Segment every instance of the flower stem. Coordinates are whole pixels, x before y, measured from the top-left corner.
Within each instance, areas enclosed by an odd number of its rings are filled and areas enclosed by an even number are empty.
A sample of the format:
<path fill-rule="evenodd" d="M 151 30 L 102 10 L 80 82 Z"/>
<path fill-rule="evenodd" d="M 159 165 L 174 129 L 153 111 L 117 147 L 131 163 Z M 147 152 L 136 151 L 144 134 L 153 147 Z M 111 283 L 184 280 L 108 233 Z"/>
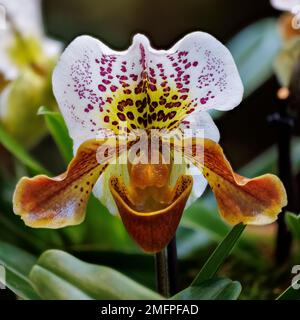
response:
<path fill-rule="evenodd" d="M 168 267 L 167 250 L 165 247 L 163 250 L 155 254 L 156 274 L 156 284 L 158 293 L 165 297 L 169 297 L 170 293 L 169 277 L 168 272 Z"/>
<path fill-rule="evenodd" d="M 178 292 L 178 268 L 177 255 L 176 236 L 171 240 L 167 248 L 168 258 L 169 279 L 170 293 L 172 296 Z"/>
<path fill-rule="evenodd" d="M 177 257 L 176 238 L 174 237 L 166 248 L 159 252 L 155 254 L 156 270 L 156 277 L 157 289 L 158 293 L 159 293 L 165 297 L 169 297 L 177 292 Z"/>

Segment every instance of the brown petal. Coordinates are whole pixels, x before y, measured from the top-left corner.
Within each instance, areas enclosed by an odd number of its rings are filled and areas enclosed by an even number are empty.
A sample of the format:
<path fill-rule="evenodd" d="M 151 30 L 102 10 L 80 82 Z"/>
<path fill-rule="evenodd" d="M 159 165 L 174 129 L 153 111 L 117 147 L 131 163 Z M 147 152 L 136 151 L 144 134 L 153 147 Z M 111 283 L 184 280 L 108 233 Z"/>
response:
<path fill-rule="evenodd" d="M 150 213 L 143 213 L 136 211 L 128 193 L 126 187 L 120 179 L 116 177 L 111 177 L 110 182 L 110 189 L 115 200 L 122 220 L 128 232 L 135 241 L 147 252 L 157 252 L 163 249 L 171 240 L 175 233 L 179 223 L 187 200 L 191 191 L 193 181 L 191 176 L 181 176 L 177 182 L 173 192 L 173 200 L 169 206 L 162 210 Z"/>
<path fill-rule="evenodd" d="M 232 224 L 244 223 L 245 224 L 266 224 L 275 221 L 282 208 L 287 205 L 287 199 L 285 189 L 282 183 L 278 177 L 271 174 L 267 174 L 251 179 L 246 178 L 234 173 L 229 162 L 226 158 L 220 145 L 211 140 L 205 139 L 189 139 L 185 149 L 185 156 L 191 160 L 195 165 L 202 169 L 204 175 L 211 187 L 215 195 L 219 207 L 219 211 L 226 221 Z M 203 159 L 196 158 L 196 146 L 199 151 L 202 147 L 203 155 Z"/>
<path fill-rule="evenodd" d="M 36 228 L 58 228 L 81 223 L 84 220 L 87 203 L 94 185 L 98 178 L 108 165 L 107 161 L 100 164 L 96 157 L 97 150 L 104 142 L 108 144 L 108 140 L 91 140 L 82 144 L 78 150 L 77 154 L 70 164 L 67 171 L 63 174 L 54 178 L 50 178 L 44 175 L 40 175 L 33 178 L 22 178 L 17 185 L 13 200 L 14 210 L 15 214 L 20 215 L 26 225 Z"/>
<path fill-rule="evenodd" d="M 279 29 L 281 33 L 283 40 L 287 41 L 294 37 L 298 37 L 300 34 L 300 30 L 298 29 L 293 28 L 293 20 L 295 17 L 296 16 L 290 13 L 284 13 L 280 16 L 279 21 Z"/>

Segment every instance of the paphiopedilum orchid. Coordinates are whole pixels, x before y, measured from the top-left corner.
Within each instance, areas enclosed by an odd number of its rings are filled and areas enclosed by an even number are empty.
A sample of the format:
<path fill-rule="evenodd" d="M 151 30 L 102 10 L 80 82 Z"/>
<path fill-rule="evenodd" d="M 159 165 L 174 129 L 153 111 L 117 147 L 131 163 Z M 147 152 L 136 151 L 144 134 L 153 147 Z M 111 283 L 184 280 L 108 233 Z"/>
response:
<path fill-rule="evenodd" d="M 81 223 L 84 219 L 87 202 L 92 191 L 99 200 L 114 214 L 119 214 L 128 232 L 145 251 L 158 252 L 167 245 L 175 233 L 188 200 L 192 202 L 202 194 L 208 181 L 216 197 L 221 215 L 230 223 L 265 224 L 275 221 L 282 207 L 286 205 L 286 194 L 283 185 L 276 176 L 268 174 L 252 179 L 248 179 L 234 173 L 218 143 L 219 133 L 208 112 L 209 109 L 229 110 L 237 106 L 242 99 L 243 87 L 233 59 L 226 47 L 207 33 L 195 32 L 186 36 L 167 51 L 158 51 L 152 48 L 144 35 L 136 35 L 130 48 L 123 52 L 113 51 L 100 41 L 88 36 L 78 37 L 69 45 L 62 55 L 53 75 L 53 90 L 73 140 L 75 157 L 64 174 L 54 178 L 42 175 L 31 178 L 23 178 L 17 185 L 13 200 L 15 213 L 21 216 L 26 225 L 37 228 L 57 228 Z M 126 162 L 131 151 L 142 139 L 120 139 L 116 145 L 113 135 L 125 138 L 138 129 L 142 129 L 150 141 L 150 132 L 155 129 L 160 142 L 158 148 L 149 150 L 146 160 L 155 155 L 159 161 L 154 163 L 135 159 L 141 155 L 140 149 L 134 154 L 133 161 Z M 184 152 L 176 139 L 170 139 L 172 147 L 170 161 L 163 161 L 165 156 L 162 152 L 163 137 L 174 132 L 179 135 L 187 129 L 189 134 L 184 136 Z M 99 149 L 113 145 L 116 147 L 104 153 L 99 158 Z M 183 155 L 184 161 L 180 164 L 175 164 L 175 154 Z M 112 163 L 113 158 L 123 159 L 119 164 Z M 200 134 L 198 129 L 203 129 L 204 136 Z"/>
<path fill-rule="evenodd" d="M 274 64 L 275 70 L 279 83 L 284 87 L 289 87 L 292 76 L 296 65 L 299 61 L 300 49 L 300 0 L 270 0 L 273 7 L 284 12 L 279 19 L 279 28 L 281 36 L 283 41 L 283 45 L 281 50 L 276 59 Z M 284 92 L 284 96 L 288 95 L 288 90 L 286 88 L 281 92 Z"/>
<path fill-rule="evenodd" d="M 45 132 L 44 120 L 36 115 L 39 107 L 43 104 L 49 105 L 50 108 L 56 106 L 55 100 L 51 91 L 51 74 L 62 47 L 60 43 L 45 36 L 42 21 L 40 0 L 1 0 L 0 3 L 6 14 L 6 26 L 0 33 L 0 121 L 8 132 L 25 145 L 29 147 L 35 144 Z"/>

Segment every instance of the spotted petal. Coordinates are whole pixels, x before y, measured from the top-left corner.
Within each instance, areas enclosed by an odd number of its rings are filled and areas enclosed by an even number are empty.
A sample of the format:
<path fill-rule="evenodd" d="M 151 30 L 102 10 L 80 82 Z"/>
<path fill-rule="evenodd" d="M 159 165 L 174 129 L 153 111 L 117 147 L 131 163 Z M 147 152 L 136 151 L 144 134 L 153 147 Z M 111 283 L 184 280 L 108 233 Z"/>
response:
<path fill-rule="evenodd" d="M 76 156 L 70 164 L 66 173 L 54 178 L 50 178 L 44 175 L 40 175 L 33 178 L 22 178 L 16 188 L 13 201 L 14 207 L 14 212 L 22 218 L 27 226 L 38 228 L 58 228 L 81 223 L 85 216 L 86 205 L 95 183 L 101 174 L 106 168 L 114 156 L 118 156 L 122 151 L 124 146 L 115 149 L 116 153 L 109 155 L 104 161 L 100 161 L 99 157 L 97 157 L 97 152 L 101 146 L 105 143 L 109 146 L 110 141 L 106 140 L 101 141 L 89 140 L 79 148 Z"/>
<path fill-rule="evenodd" d="M 75 148 L 85 140 L 100 135 L 108 129 L 112 130 L 116 133 L 125 132 L 138 128 L 156 128 L 172 130 L 178 127 L 184 119 L 196 111 L 200 112 L 208 109 L 229 110 L 238 105 L 242 98 L 243 87 L 231 54 L 223 45 L 210 35 L 200 32 L 195 32 L 183 38 L 168 51 L 159 51 L 152 49 L 147 38 L 141 35 L 134 36 L 132 45 L 127 51 L 115 52 L 96 39 L 86 36 L 82 36 L 75 39 L 64 52 L 53 76 L 53 82 L 54 92 L 75 144 Z"/>
<path fill-rule="evenodd" d="M 246 178 L 234 173 L 220 146 L 211 140 L 205 139 L 189 139 L 186 143 L 184 151 L 186 157 L 192 161 L 198 168 L 202 170 L 215 195 L 219 207 L 219 211 L 226 221 L 232 224 L 236 224 L 240 223 L 257 225 L 270 223 L 276 220 L 278 215 L 283 207 L 287 205 L 287 199 L 284 187 L 280 180 L 275 175 L 267 174 L 251 179 Z M 200 159 L 197 154 L 203 153 L 203 159 Z"/>

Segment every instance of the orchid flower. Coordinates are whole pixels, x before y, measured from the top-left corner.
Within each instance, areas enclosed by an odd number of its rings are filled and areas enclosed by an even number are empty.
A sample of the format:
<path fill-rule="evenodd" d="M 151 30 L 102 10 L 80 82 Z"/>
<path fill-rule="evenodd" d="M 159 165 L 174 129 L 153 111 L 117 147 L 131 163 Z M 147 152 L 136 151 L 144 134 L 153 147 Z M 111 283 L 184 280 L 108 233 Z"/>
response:
<path fill-rule="evenodd" d="M 300 29 L 299 19 L 300 15 L 300 0 L 271 0 L 271 4 L 274 8 L 284 12 L 279 19 L 279 29 L 283 39 L 285 42 L 295 37 L 299 37 L 300 33 L 299 29 Z"/>
<path fill-rule="evenodd" d="M 279 53 L 274 62 L 274 70 L 279 82 L 283 87 L 283 92 L 289 92 L 287 88 L 290 86 L 290 82 L 296 65 L 299 60 L 300 46 L 300 0 L 271 0 L 271 5 L 275 8 L 284 12 L 280 17 L 278 21 L 279 29 L 283 42 L 282 48 Z"/>
<path fill-rule="evenodd" d="M 44 123 L 42 118 L 36 115 L 39 107 L 43 104 L 53 108 L 56 106 L 55 100 L 51 92 L 51 74 L 61 49 L 60 43 L 45 36 L 42 23 L 41 8 L 41 0 L 1 0 L 0 4 L 4 9 L 6 13 L 6 28 L 0 31 L 0 122 L 5 128 L 9 132 L 18 140 L 28 147 L 33 146 L 41 137 L 46 131 Z"/>
<path fill-rule="evenodd" d="M 208 181 L 215 195 L 221 215 L 231 224 L 241 223 L 259 225 L 274 222 L 282 207 L 286 205 L 286 192 L 281 182 L 275 175 L 267 174 L 250 180 L 234 173 L 219 144 L 219 132 L 208 112 L 212 109 L 225 111 L 236 107 L 242 99 L 243 87 L 235 64 L 228 49 L 208 33 L 195 32 L 186 36 L 167 51 L 157 51 L 151 47 L 148 39 L 142 35 L 136 35 L 127 51 L 115 52 L 98 40 L 88 36 L 80 36 L 69 45 L 62 55 L 54 71 L 53 78 L 54 93 L 74 143 L 74 158 L 65 173 L 55 178 L 40 175 L 33 178 L 22 178 L 16 187 L 13 201 L 15 213 L 21 216 L 27 226 L 38 228 L 57 228 L 80 223 L 84 220 L 87 202 L 91 192 L 114 214 L 119 214 L 129 234 L 146 252 L 157 252 L 166 246 L 174 235 L 185 207 L 202 195 Z M 109 147 L 115 143 L 111 133 L 121 137 L 128 136 L 138 129 L 143 130 L 149 138 L 151 130 L 157 130 L 162 140 L 167 133 L 188 131 L 190 135 L 184 137 L 185 152 L 181 153 L 182 145 L 172 139 L 172 156 L 170 161 L 163 161 L 162 146 L 149 151 L 151 157 L 155 154 L 159 161 L 154 164 L 140 161 L 124 161 L 114 164 L 112 159 L 130 158 L 127 151 L 136 146 L 142 140 L 129 139 L 124 143 L 122 139 L 112 148 L 99 157 L 99 150 L 104 145 Z M 182 155 L 183 163 L 175 164 L 175 154 Z M 204 130 L 204 135 L 199 134 L 199 129 Z M 132 152 L 136 157 L 141 154 Z"/>

